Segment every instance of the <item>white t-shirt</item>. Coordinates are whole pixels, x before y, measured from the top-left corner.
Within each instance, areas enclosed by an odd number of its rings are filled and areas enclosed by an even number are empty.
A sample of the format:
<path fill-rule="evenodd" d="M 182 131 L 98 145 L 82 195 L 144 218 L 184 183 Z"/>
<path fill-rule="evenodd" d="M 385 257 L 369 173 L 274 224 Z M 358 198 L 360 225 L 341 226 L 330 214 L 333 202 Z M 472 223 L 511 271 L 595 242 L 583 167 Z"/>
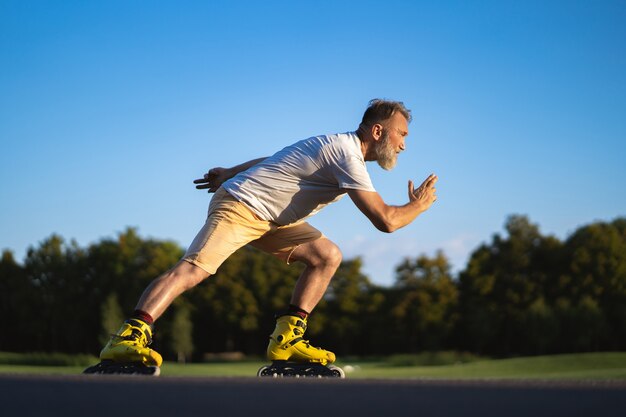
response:
<path fill-rule="evenodd" d="M 375 191 L 365 165 L 359 139 L 355 132 L 318 136 L 305 139 L 285 148 L 258 164 L 226 181 L 223 186 L 230 194 L 250 207 L 260 218 L 282 225 L 290 224 L 312 215 L 328 204 L 338 200 L 345 194 L 347 189 L 355 189 L 367 191 Z"/>

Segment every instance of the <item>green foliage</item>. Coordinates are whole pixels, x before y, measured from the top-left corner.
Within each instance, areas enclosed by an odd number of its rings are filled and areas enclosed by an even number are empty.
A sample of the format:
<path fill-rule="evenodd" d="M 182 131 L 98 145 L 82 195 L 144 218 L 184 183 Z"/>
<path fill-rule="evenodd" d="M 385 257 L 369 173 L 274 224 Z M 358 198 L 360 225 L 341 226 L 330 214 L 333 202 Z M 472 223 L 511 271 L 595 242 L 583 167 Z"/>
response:
<path fill-rule="evenodd" d="M 81 354 L 77 355 L 73 355 L 62 353 L 47 353 L 43 352 L 25 353 L 18 353 L 0 352 L 0 365 L 21 365 L 44 366 L 79 366 L 83 367 L 93 365 L 97 360 L 94 356 Z"/>
<path fill-rule="evenodd" d="M 315 338 L 316 343 L 332 348 L 338 352 L 367 354 L 376 352 L 377 339 L 372 337 L 376 329 L 368 323 L 375 324 L 383 301 L 374 291 L 375 287 L 361 271 L 362 263 L 360 257 L 355 259 L 343 261 L 336 273 L 323 300 L 315 311 L 310 320 L 309 335 Z"/>
<path fill-rule="evenodd" d="M 538 227 L 530 223 L 525 216 L 511 216 L 505 226 L 509 238 L 494 237 L 491 246 L 484 245 L 472 255 L 467 269 L 460 275 L 461 311 L 464 341 L 472 344 L 467 347 L 475 351 L 495 354 L 526 353 L 541 353 L 542 345 L 553 336 L 552 310 L 546 305 L 545 286 L 550 281 L 554 262 L 559 261 L 561 245 L 555 238 L 541 236 Z"/>
<path fill-rule="evenodd" d="M 246 247 L 233 254 L 220 268 L 216 274 L 187 294 L 186 298 L 194 308 L 192 318 L 194 325 L 194 339 L 197 353 L 240 350 L 250 353 L 262 353 L 266 347 L 267 338 L 273 329 L 275 313 L 286 310 L 291 295 L 291 291 L 301 269 L 299 266 L 290 266 L 251 247 Z"/>
<path fill-rule="evenodd" d="M 180 303 L 174 306 L 174 314 L 169 335 L 169 341 L 170 349 L 174 352 L 176 352 L 178 362 L 184 363 L 190 358 L 194 348 L 192 335 L 193 325 L 190 315 L 190 308 L 186 304 Z"/>
<path fill-rule="evenodd" d="M 569 266 L 558 289 L 560 294 L 570 303 L 564 302 L 561 313 L 571 320 L 583 323 L 588 330 L 573 333 L 576 343 L 574 348 L 579 351 L 597 349 L 601 346 L 615 349 L 626 345 L 626 219 L 621 218 L 609 223 L 596 223 L 578 229 L 565 243 L 565 249 Z M 569 332 L 573 330 L 570 325 Z"/>
<path fill-rule="evenodd" d="M 101 323 L 101 333 L 99 339 L 100 345 L 105 345 L 109 340 L 111 335 L 116 333 L 116 332 L 125 318 L 122 312 L 122 310 L 119 304 L 117 294 L 112 293 L 102 302 L 100 311 Z"/>
<path fill-rule="evenodd" d="M 508 233 L 506 238 L 495 235 L 490 245 L 483 245 L 473 253 L 465 270 L 460 274 L 459 289 L 461 295 L 459 313 L 461 318 L 457 331 L 459 338 L 458 346 L 475 352 L 501 355 L 550 353 L 621 349 L 626 347 L 626 231 L 624 219 L 618 219 L 611 223 L 596 223 L 579 229 L 563 243 L 552 237 L 545 237 L 540 234 L 537 226 L 530 223 L 525 216 L 511 216 L 505 227 Z"/>
<path fill-rule="evenodd" d="M 23 349 L 28 349 L 20 338 L 12 337 L 7 336 L 13 334 L 25 323 L 32 323 L 35 318 L 35 311 L 29 306 L 33 306 L 33 296 L 32 285 L 27 279 L 25 269 L 16 263 L 11 252 L 4 251 L 0 260 L 0 334 L 5 336 L 0 337 L 0 350 L 19 351 Z"/>
<path fill-rule="evenodd" d="M 451 275 L 449 262 L 442 252 L 438 252 L 434 259 L 429 258 L 423 255 L 414 260 L 406 259 L 396 268 L 397 274 L 396 288 L 400 291 L 396 294 L 397 301 L 391 312 L 399 333 L 404 335 L 408 344 L 405 348 L 409 351 L 418 351 L 444 348 L 450 345 L 451 333 L 457 321 L 456 313 L 458 298 L 458 291 Z"/>
<path fill-rule="evenodd" d="M 66 243 L 59 235 L 53 235 L 41 243 L 37 249 L 31 247 L 28 251 L 24 266 L 27 283 L 30 287 L 30 305 L 35 307 L 30 313 L 33 320 L 26 324 L 25 329 L 30 350 L 73 352 L 88 352 L 88 342 L 83 336 L 75 337 L 73 335 L 85 332 L 85 327 L 92 338 L 98 330 L 97 321 L 91 320 L 93 307 L 91 294 L 89 290 L 91 282 L 87 273 L 86 253 L 74 242 Z"/>
<path fill-rule="evenodd" d="M 310 318 L 308 335 L 314 344 L 331 349 L 340 356 L 410 354 L 394 358 L 399 362 L 465 361 L 448 354 L 433 355 L 418 352 L 445 351 L 465 351 L 481 355 L 509 356 L 626 349 L 626 219 L 620 218 L 610 222 L 598 222 L 581 227 L 564 241 L 545 235 L 525 216 L 510 216 L 505 223 L 505 236 L 495 234 L 490 241 L 475 249 L 464 269 L 454 278 L 448 260 L 441 251 L 433 257 L 422 255 L 406 258 L 397 265 L 395 285 L 388 287 L 375 286 L 362 272 L 362 259 L 344 260 L 335 275 L 326 294 Z M 84 248 L 55 234 L 29 249 L 22 265 L 16 262 L 10 251 L 4 251 L 0 260 L 0 335 L 0 351 L 98 353 L 110 333 L 115 332 L 150 282 L 178 262 L 184 251 L 172 242 L 141 238 L 131 227 L 112 239 L 105 239 Z M 168 359 L 188 361 L 193 353 L 198 359 L 208 352 L 240 351 L 248 355 L 262 355 L 274 324 L 274 314 L 286 310 L 295 282 L 305 266 L 300 264 L 288 265 L 253 248 L 246 246 L 230 257 L 210 279 L 182 295 L 159 320 L 153 346 Z"/>

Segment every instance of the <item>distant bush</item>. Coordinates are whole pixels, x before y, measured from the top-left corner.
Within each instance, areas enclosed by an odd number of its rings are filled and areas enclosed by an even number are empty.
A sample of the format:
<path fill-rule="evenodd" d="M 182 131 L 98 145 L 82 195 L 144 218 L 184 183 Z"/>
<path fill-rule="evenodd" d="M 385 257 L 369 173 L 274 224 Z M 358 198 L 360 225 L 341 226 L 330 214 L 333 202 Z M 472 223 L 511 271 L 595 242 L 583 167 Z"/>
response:
<path fill-rule="evenodd" d="M 202 355 L 202 362 L 215 362 L 219 363 L 224 362 L 238 362 L 245 361 L 247 358 L 245 354 L 241 352 L 223 352 L 219 353 L 206 353 Z"/>
<path fill-rule="evenodd" d="M 22 365 L 45 366 L 86 366 L 94 364 L 99 360 L 93 356 L 84 354 L 72 355 L 60 353 L 18 353 L 0 352 L 0 364 L 7 365 Z"/>
<path fill-rule="evenodd" d="M 400 354 L 389 356 L 385 361 L 388 365 L 401 367 L 408 366 L 438 366 L 449 365 L 472 362 L 480 360 L 485 358 L 466 352 L 446 351 L 442 351 L 438 352 L 427 352 L 416 354 Z"/>

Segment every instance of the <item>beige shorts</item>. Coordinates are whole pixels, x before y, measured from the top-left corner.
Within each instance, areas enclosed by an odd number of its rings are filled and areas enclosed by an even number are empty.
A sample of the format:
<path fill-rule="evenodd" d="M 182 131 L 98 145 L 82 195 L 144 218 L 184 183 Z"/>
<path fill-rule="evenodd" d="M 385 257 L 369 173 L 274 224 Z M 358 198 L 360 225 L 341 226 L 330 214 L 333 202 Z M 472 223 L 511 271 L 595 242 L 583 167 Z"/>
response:
<path fill-rule="evenodd" d="M 236 199 L 223 189 L 219 188 L 213 197 L 210 203 L 206 222 L 189 247 L 183 259 L 201 268 L 210 274 L 214 274 L 220 265 L 234 252 L 248 243 L 288 263 L 292 252 L 300 245 L 323 237 L 322 233 L 307 223 L 301 222 L 283 226 L 261 219 L 246 205 Z"/>

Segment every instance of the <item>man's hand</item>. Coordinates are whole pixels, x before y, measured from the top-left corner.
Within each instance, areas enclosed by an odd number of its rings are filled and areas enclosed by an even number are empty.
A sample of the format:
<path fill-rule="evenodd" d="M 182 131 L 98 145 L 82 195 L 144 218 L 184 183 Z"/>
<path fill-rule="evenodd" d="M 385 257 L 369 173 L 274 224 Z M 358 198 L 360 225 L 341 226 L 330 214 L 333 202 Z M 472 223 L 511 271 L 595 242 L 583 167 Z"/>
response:
<path fill-rule="evenodd" d="M 203 178 L 194 180 L 197 189 L 208 189 L 208 193 L 214 192 L 226 181 L 239 173 L 244 171 L 250 168 L 266 159 L 266 157 L 255 159 L 230 168 L 217 167 L 211 169 L 205 174 Z"/>
<path fill-rule="evenodd" d="M 426 211 L 434 202 L 437 198 L 435 194 L 436 193 L 435 184 L 439 178 L 435 174 L 431 174 L 417 189 L 414 189 L 414 185 L 412 180 L 408 180 L 408 194 L 410 202 L 418 200 L 423 212 Z"/>
<path fill-rule="evenodd" d="M 203 178 L 194 180 L 194 184 L 200 184 L 195 186 L 198 189 L 208 189 L 208 193 L 214 192 L 227 180 L 232 177 L 229 169 L 220 167 L 216 167 L 211 169 L 205 174 Z"/>
<path fill-rule="evenodd" d="M 409 202 L 401 206 L 395 206 L 387 205 L 376 191 L 365 191 L 354 189 L 347 189 L 346 191 L 352 200 L 362 213 L 366 215 L 377 229 L 386 233 L 390 233 L 409 224 L 420 214 L 428 209 L 437 198 L 435 194 L 436 190 L 434 187 L 438 179 L 436 175 L 432 174 L 416 189 L 414 189 L 413 182 L 409 181 L 408 187 L 409 195 Z"/>

